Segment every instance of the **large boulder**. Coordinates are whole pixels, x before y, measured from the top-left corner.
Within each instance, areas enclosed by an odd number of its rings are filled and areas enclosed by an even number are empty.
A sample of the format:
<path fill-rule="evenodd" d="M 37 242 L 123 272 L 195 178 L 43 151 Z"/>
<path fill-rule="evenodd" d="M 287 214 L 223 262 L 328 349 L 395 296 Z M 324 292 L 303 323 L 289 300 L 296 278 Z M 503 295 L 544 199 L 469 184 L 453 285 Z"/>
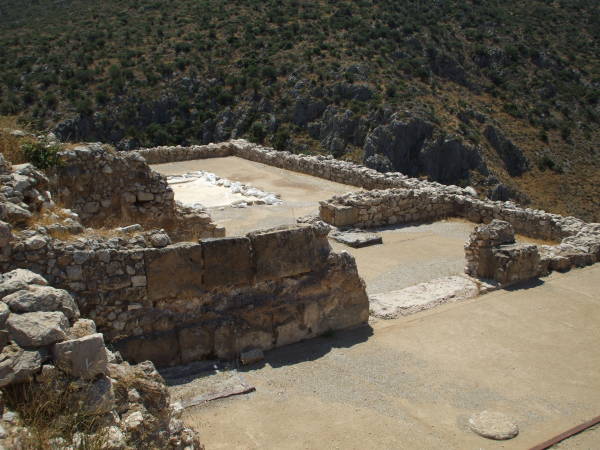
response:
<path fill-rule="evenodd" d="M 69 326 L 69 323 L 65 315 L 61 312 L 31 312 L 22 314 L 11 314 L 7 321 L 7 326 L 11 339 L 23 348 L 42 347 L 50 345 L 65 340 Z"/>
<path fill-rule="evenodd" d="M 41 311 L 51 312 L 52 311 L 59 311 L 65 314 L 68 319 L 73 320 L 79 317 L 79 310 L 73 298 L 67 291 L 47 286 L 31 286 L 25 290 L 20 290 L 4 297 L 3 301 L 10 307 L 11 311 L 18 313 L 23 313 Z"/>
<path fill-rule="evenodd" d="M 35 273 L 25 269 L 15 269 L 0 276 L 0 299 L 10 294 L 19 290 L 26 289 L 30 284 L 43 286 L 47 284 L 46 280 L 41 276 Z"/>

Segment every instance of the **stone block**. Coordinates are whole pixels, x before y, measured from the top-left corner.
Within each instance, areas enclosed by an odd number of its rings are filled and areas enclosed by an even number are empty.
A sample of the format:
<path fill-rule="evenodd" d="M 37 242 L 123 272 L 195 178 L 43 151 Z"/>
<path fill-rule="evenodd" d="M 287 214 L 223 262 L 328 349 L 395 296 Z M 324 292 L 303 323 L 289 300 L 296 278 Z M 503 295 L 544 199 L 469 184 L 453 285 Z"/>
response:
<path fill-rule="evenodd" d="M 158 249 L 148 249 L 145 253 L 148 299 L 155 300 L 173 297 L 188 297 L 198 295 L 202 290 L 203 265 L 202 260 L 202 248 L 200 244 L 180 244 Z"/>
<path fill-rule="evenodd" d="M 55 344 L 52 348 L 55 365 L 65 372 L 76 377 L 87 379 L 92 379 L 97 375 L 105 373 L 107 368 L 107 356 L 102 333 L 98 333 L 83 337 L 65 341 Z"/>
<path fill-rule="evenodd" d="M 260 361 L 264 359 L 264 352 L 260 349 L 252 349 L 241 353 L 240 358 L 240 362 L 244 365 L 248 365 L 253 364 Z"/>
<path fill-rule="evenodd" d="M 493 279 L 503 284 L 508 284 L 537 277 L 540 275 L 540 257 L 537 246 L 532 244 L 513 244 L 509 245 L 503 245 L 492 249 L 492 258 L 494 269 L 494 274 Z"/>
<path fill-rule="evenodd" d="M 157 367 L 177 365 L 181 363 L 179 344 L 177 333 L 174 330 L 137 337 L 133 337 L 112 343 L 125 360 L 136 364 L 145 361 L 152 361 Z"/>
<path fill-rule="evenodd" d="M 246 237 L 233 237 L 229 238 L 208 239 L 201 241 L 204 265 L 203 278 L 203 284 L 208 288 L 219 286 L 242 285 L 247 285 L 253 283 L 254 271 L 254 266 L 252 258 L 252 251 L 250 239 Z"/>
<path fill-rule="evenodd" d="M 334 225 L 339 227 L 352 225 L 358 222 L 358 208 L 350 206 L 337 206 L 335 210 L 334 217 Z"/>
<path fill-rule="evenodd" d="M 254 232 L 248 235 L 252 243 L 256 268 L 256 278 L 257 282 L 298 275 L 317 270 L 323 265 L 330 251 L 330 247 L 325 236 L 318 233 L 311 226 L 302 226 L 298 227 L 286 228 Z"/>
<path fill-rule="evenodd" d="M 50 345 L 65 339 L 69 327 L 69 323 L 65 315 L 61 312 L 32 312 L 21 314 L 11 314 L 7 321 L 7 327 L 9 331 L 11 339 L 23 348 L 40 347 Z"/>
<path fill-rule="evenodd" d="M 204 359 L 210 355 L 213 351 L 214 333 L 213 329 L 205 325 L 200 325 L 178 330 L 178 340 L 181 353 L 181 363 L 186 364 L 190 362 Z"/>

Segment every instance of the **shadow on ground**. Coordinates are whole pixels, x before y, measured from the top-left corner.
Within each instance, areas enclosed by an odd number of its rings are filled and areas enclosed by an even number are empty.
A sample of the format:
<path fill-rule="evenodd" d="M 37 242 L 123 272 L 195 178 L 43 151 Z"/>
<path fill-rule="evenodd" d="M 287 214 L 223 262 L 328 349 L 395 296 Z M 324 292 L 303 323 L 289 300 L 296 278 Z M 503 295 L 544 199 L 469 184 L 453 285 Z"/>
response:
<path fill-rule="evenodd" d="M 315 360 L 322 357 L 335 348 L 348 348 L 360 343 L 365 342 L 373 335 L 373 330 L 368 324 L 355 328 L 331 332 L 321 336 L 274 349 L 267 352 L 264 359 L 254 364 L 246 366 L 241 366 L 238 361 L 223 361 L 215 360 L 199 361 L 180 366 L 160 368 L 158 370 L 168 386 L 176 386 L 186 384 L 195 379 L 207 377 L 222 371 L 236 369 L 240 372 L 247 372 L 262 368 L 267 364 L 274 368 Z"/>

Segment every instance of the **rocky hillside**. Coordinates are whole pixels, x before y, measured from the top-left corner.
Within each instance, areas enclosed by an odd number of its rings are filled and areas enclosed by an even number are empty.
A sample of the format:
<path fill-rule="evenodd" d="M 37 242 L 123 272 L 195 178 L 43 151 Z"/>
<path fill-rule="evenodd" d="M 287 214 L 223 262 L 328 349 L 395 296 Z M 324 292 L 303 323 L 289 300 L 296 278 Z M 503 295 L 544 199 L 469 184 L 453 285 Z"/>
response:
<path fill-rule="evenodd" d="M 513 198 L 555 212 L 599 221 L 600 151 L 597 144 L 600 134 L 600 6 L 596 0 L 527 1 L 499 0 L 322 1 L 317 2 L 237 0 L 226 3 L 213 0 L 109 0 L 91 3 L 83 0 L 4 0 L 0 6 L 0 115 L 17 115 L 37 129 L 53 129 L 62 140 L 108 141 L 123 149 L 155 145 L 215 142 L 239 136 L 295 152 L 328 153 L 385 171 L 392 169 L 442 182 L 476 186 L 480 193 L 496 199 Z"/>

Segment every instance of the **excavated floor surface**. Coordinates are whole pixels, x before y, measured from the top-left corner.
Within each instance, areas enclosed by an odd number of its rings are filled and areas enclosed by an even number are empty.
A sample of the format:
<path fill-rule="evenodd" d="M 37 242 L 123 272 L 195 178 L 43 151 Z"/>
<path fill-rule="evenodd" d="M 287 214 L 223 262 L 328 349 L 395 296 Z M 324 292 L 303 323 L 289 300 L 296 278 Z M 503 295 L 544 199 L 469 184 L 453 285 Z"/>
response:
<path fill-rule="evenodd" d="M 465 221 L 451 220 L 422 225 L 401 226 L 379 230 L 383 238 L 383 245 L 355 249 L 331 240 L 332 247 L 337 251 L 345 250 L 355 256 L 360 274 L 366 280 L 368 293 L 388 292 L 433 279 L 462 273 L 464 268 L 464 253 L 463 246 L 474 225 Z M 283 201 L 280 205 L 261 205 L 244 208 L 208 208 L 214 221 L 226 227 L 227 235 L 239 235 L 258 229 L 294 223 L 299 216 L 318 214 L 318 202 L 340 194 L 360 190 L 355 187 L 325 180 L 315 177 L 277 168 L 236 157 L 227 157 L 162 164 L 151 166 L 163 175 L 178 175 L 199 170 L 211 172 L 230 180 L 245 183 L 267 192 L 278 193 Z M 185 200 L 193 202 L 193 195 L 186 189 Z M 208 192 L 198 192 L 199 201 Z"/>
<path fill-rule="evenodd" d="M 327 338 L 319 338 L 267 352 L 265 363 L 240 370 L 247 381 L 257 388 L 254 393 L 211 402 L 187 410 L 183 419 L 199 431 L 207 449 L 433 449 L 527 449 L 600 414 L 600 349 L 600 298 L 599 294 L 600 264 L 564 274 L 554 274 L 540 281 L 517 289 L 497 291 L 484 296 L 394 320 L 374 322 L 371 326 L 337 333 Z M 469 416 L 485 409 L 499 411 L 511 417 L 520 426 L 520 434 L 514 440 L 501 442 L 484 439 L 469 431 L 466 424 Z M 600 436 L 596 428 L 557 448 L 596 448 Z"/>

